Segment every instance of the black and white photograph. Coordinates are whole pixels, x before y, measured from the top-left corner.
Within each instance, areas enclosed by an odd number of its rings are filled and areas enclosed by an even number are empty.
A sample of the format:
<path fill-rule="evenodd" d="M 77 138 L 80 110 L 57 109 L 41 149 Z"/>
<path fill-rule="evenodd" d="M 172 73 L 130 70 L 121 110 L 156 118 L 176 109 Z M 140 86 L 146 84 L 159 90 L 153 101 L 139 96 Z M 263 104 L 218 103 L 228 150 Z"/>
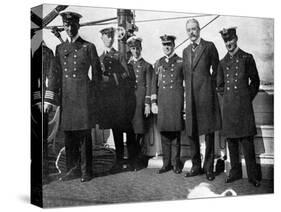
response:
<path fill-rule="evenodd" d="M 274 194 L 274 19 L 253 17 L 213 14 L 113 8 L 76 5 L 42 4 L 31 9 L 31 49 L 31 94 L 31 203 L 44 208 L 158 201 L 202 199 L 206 198 L 268 194 Z"/>

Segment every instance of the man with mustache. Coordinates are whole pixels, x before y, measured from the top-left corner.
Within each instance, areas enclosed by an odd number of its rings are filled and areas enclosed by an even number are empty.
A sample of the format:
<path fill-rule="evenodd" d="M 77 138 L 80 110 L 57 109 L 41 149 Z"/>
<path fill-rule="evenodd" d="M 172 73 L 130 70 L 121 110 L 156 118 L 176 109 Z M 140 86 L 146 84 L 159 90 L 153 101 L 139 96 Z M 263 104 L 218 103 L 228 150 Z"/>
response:
<path fill-rule="evenodd" d="M 199 22 L 195 19 L 191 19 L 186 22 L 186 31 L 191 42 L 192 43 L 183 50 L 183 67 L 185 75 L 186 107 L 186 113 L 185 126 L 188 140 L 190 141 L 191 149 L 192 167 L 190 171 L 186 173 L 185 177 L 190 177 L 198 175 L 204 172 L 209 181 L 214 180 L 215 176 L 213 172 L 214 160 L 214 133 L 221 128 L 221 117 L 219 104 L 216 89 L 216 74 L 219 61 L 217 49 L 213 43 L 205 40 L 200 37 L 200 29 Z M 202 171 L 201 164 L 200 146 L 199 137 L 201 135 L 205 135 L 205 145 L 206 145 L 204 166 Z"/>
<path fill-rule="evenodd" d="M 157 126 L 161 135 L 161 142 L 163 154 L 163 167 L 157 171 L 161 174 L 171 170 L 172 169 L 175 174 L 180 174 L 182 170 L 182 165 L 180 159 L 180 144 L 181 132 L 183 129 L 183 114 L 184 92 L 183 83 L 184 79 L 182 65 L 182 59 L 174 52 L 175 46 L 175 41 L 176 37 L 172 35 L 164 35 L 160 37 L 161 39 L 164 56 L 159 59 L 155 64 L 152 79 L 151 98 L 152 108 L 152 113 L 157 114 Z"/>
<path fill-rule="evenodd" d="M 66 165 L 67 169 L 67 174 L 60 179 L 64 181 L 73 179 L 81 175 L 81 182 L 85 182 L 91 180 L 92 176 L 92 147 L 91 128 L 94 128 L 97 121 L 96 108 L 97 102 L 96 93 L 102 75 L 100 64 L 95 45 L 81 38 L 78 32 L 80 27 L 79 22 L 81 15 L 73 12 L 64 12 L 59 15 L 61 15 L 64 29 L 67 35 L 67 40 L 56 47 L 55 62 L 51 72 L 48 78 L 48 85 L 45 97 L 44 109 L 47 110 L 52 105 L 49 103 L 61 105 L 61 129 L 64 131 L 65 139 Z"/>
<path fill-rule="evenodd" d="M 252 102 L 259 90 L 260 81 L 254 58 L 252 55 L 239 48 L 237 44 L 238 37 L 236 33 L 236 27 L 231 28 L 220 30 L 220 32 L 228 52 L 220 62 L 218 70 L 217 81 L 218 89 L 224 90 L 223 99 L 223 121 L 222 134 L 227 137 L 227 140 L 230 157 L 231 169 L 229 175 L 226 179 L 227 184 L 242 178 L 242 168 L 239 156 L 239 142 L 242 147 L 243 153 L 245 158 L 248 177 L 249 182 L 253 184 L 256 187 L 260 186 L 258 170 L 257 167 L 253 136 L 257 133 L 256 129 L 255 120 Z"/>

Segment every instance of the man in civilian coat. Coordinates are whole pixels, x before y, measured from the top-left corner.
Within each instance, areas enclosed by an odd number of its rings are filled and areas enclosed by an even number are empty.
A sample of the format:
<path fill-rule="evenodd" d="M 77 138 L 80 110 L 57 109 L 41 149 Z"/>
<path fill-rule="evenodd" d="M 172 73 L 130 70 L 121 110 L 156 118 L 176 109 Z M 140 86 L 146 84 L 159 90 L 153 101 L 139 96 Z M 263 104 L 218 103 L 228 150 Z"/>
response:
<path fill-rule="evenodd" d="M 124 144 L 123 133 L 127 133 L 127 143 L 129 164 L 129 168 L 133 168 L 133 164 L 136 156 L 137 147 L 136 146 L 136 142 L 132 125 L 132 121 L 134 114 L 136 102 L 135 93 L 135 76 L 133 70 L 128 69 L 127 62 L 124 55 L 113 48 L 115 30 L 112 26 L 101 30 L 101 38 L 104 44 L 105 48 L 103 53 L 100 57 L 100 61 L 102 66 L 103 76 L 100 93 L 100 115 L 99 122 L 102 129 L 112 129 L 116 152 L 117 160 L 114 169 L 117 170 L 122 169 L 122 165 L 124 156 Z"/>
<path fill-rule="evenodd" d="M 148 129 L 148 117 L 150 113 L 151 107 L 150 109 L 151 101 L 151 80 L 152 74 L 154 70 L 151 64 L 144 60 L 141 54 L 142 48 L 142 40 L 140 37 L 132 36 L 127 40 L 127 44 L 129 48 L 132 55 L 127 63 L 132 67 L 136 77 L 135 91 L 136 101 L 136 106 L 134 115 L 132 123 L 133 123 L 133 127 L 136 138 L 136 148 L 137 156 L 134 167 L 136 170 L 144 167 L 146 163 L 141 151 L 144 144 L 144 135 Z"/>
<path fill-rule="evenodd" d="M 215 178 L 213 171 L 214 157 L 214 131 L 221 129 L 221 117 L 219 104 L 216 89 L 216 74 L 219 61 L 217 49 L 213 43 L 205 40 L 200 37 L 200 29 L 199 22 L 195 19 L 191 19 L 187 21 L 186 26 L 187 33 L 192 43 L 183 51 L 183 65 L 185 76 L 186 106 L 186 117 L 185 124 L 187 136 L 190 142 L 191 146 L 192 167 L 190 171 L 186 173 L 185 177 L 190 177 L 202 174 L 199 135 L 205 135 L 205 145 L 206 143 L 205 159 L 203 167 L 203 170 L 206 174 L 207 179 L 211 181 Z"/>
<path fill-rule="evenodd" d="M 169 35 L 165 35 L 160 37 L 162 41 L 164 56 L 157 60 L 154 69 L 152 80 L 151 103 L 152 101 L 152 113 L 157 114 L 157 126 L 161 135 L 161 142 L 163 154 L 163 167 L 157 172 L 160 174 L 168 171 L 173 168 L 174 173 L 179 174 L 182 168 L 180 161 L 180 144 L 181 132 L 183 129 L 183 114 L 184 92 L 183 83 L 184 79 L 182 65 L 182 59 L 174 53 L 175 43 L 175 36 Z"/>
<path fill-rule="evenodd" d="M 46 91 L 44 107 L 47 108 L 52 104 L 61 105 L 62 112 L 61 115 L 61 128 L 64 132 L 65 136 L 65 144 L 66 158 L 67 174 L 60 179 L 62 180 L 69 180 L 81 175 L 81 182 L 85 182 L 90 180 L 92 176 L 92 147 L 91 128 L 95 127 L 97 116 L 95 111 L 97 104 L 96 91 L 101 79 L 101 68 L 95 45 L 89 42 L 84 40 L 79 36 L 78 31 L 80 26 L 79 21 L 82 16 L 80 14 L 72 12 L 65 12 L 60 14 L 62 18 L 64 28 L 67 34 L 67 41 L 61 44 L 56 47 L 55 61 L 55 65 L 48 79 L 48 87 Z M 60 93 L 60 97 L 57 95 Z"/>
<path fill-rule="evenodd" d="M 233 28 L 224 29 L 220 32 L 225 43 L 226 48 L 228 52 L 220 62 L 218 70 L 217 82 L 218 88 L 224 90 L 223 99 L 223 122 L 222 133 L 227 139 L 230 156 L 231 169 L 229 175 L 226 179 L 226 184 L 242 178 L 242 167 L 239 158 L 240 153 L 239 148 L 239 143 L 241 144 L 246 163 L 248 178 L 249 182 L 253 184 L 256 187 L 260 186 L 258 170 L 256 163 L 256 159 L 253 136 L 257 133 L 256 129 L 254 113 L 252 103 L 253 100 L 257 94 L 259 89 L 260 81 L 254 58 L 252 55 L 240 49 L 237 45 L 238 38 L 236 32 L 236 27 L 231 27 Z"/>

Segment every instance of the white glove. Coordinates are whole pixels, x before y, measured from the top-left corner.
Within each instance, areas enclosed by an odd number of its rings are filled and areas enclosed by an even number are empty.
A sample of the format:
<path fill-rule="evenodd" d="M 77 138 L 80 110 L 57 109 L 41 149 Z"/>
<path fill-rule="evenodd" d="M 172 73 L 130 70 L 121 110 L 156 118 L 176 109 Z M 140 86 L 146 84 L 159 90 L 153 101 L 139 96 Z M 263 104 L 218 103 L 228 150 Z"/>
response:
<path fill-rule="evenodd" d="M 145 117 L 148 117 L 150 113 L 150 105 L 149 104 L 145 104 L 145 110 L 144 111 Z"/>
<path fill-rule="evenodd" d="M 151 110 L 153 114 L 158 114 L 158 107 L 156 103 L 153 103 L 151 107 Z"/>
<path fill-rule="evenodd" d="M 52 110 L 53 106 L 51 103 L 45 102 L 44 101 L 44 105 L 43 108 L 44 106 L 43 111 L 44 113 L 48 113 Z"/>

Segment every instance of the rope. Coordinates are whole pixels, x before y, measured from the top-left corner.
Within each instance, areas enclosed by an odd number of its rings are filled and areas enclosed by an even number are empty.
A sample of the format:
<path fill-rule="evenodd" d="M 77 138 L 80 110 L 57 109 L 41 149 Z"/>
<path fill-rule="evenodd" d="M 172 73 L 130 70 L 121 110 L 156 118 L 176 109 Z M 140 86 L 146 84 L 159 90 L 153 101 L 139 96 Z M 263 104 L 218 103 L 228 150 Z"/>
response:
<path fill-rule="evenodd" d="M 212 16 L 209 14 L 205 14 L 201 15 L 190 16 L 180 17 L 167 18 L 157 19 L 150 19 L 146 20 L 134 21 L 137 23 L 151 22 L 156 21 L 160 21 L 171 20 L 180 19 L 193 18 L 197 17 Z"/>
<path fill-rule="evenodd" d="M 201 30 L 202 30 L 211 23 L 217 19 L 220 15 L 218 15 L 210 21 L 201 28 Z M 188 38 L 186 39 L 180 43 L 180 44 L 175 47 L 175 49 L 176 49 L 186 42 L 186 41 L 190 39 Z"/>

